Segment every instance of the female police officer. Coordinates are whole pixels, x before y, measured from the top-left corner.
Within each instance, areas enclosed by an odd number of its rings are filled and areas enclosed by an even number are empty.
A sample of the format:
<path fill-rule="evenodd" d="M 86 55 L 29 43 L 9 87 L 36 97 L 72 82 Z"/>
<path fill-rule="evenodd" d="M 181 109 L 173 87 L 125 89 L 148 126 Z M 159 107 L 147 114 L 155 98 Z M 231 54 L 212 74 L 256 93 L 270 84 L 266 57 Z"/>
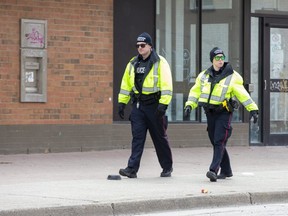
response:
<path fill-rule="evenodd" d="M 253 118 L 255 124 L 258 118 L 258 108 L 256 104 L 252 99 L 246 90 L 243 85 L 243 80 L 239 73 L 233 70 L 231 66 L 228 62 L 224 62 L 225 58 L 224 52 L 220 48 L 216 47 L 210 51 L 210 61 L 213 63 L 211 67 L 201 72 L 196 79 L 195 85 L 190 90 L 187 102 L 185 104 L 185 116 L 189 115 L 192 109 L 194 109 L 198 106 L 203 107 L 207 116 L 208 134 L 210 141 L 213 146 L 213 158 L 209 170 L 206 175 L 211 181 L 217 181 L 217 178 L 222 179 L 233 176 L 229 157 L 226 147 L 228 139 L 231 135 L 232 130 L 231 123 L 233 108 L 237 105 L 236 101 L 232 99 L 235 96 L 250 113 L 250 118 Z M 218 175 L 219 169 L 221 174 Z"/>

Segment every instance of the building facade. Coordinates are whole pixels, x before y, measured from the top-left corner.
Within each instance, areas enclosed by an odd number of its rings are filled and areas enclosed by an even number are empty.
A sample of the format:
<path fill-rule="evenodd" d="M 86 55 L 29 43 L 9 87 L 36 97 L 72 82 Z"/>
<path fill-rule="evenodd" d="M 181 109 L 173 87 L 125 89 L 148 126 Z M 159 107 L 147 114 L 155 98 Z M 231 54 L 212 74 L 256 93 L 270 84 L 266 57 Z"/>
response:
<path fill-rule="evenodd" d="M 233 121 L 233 133 L 228 145 L 285 145 L 288 137 L 288 72 L 286 67 L 288 60 L 288 3 L 284 0 L 145 0 L 145 4 L 139 0 L 80 0 L 74 1 L 34 0 L 16 1 L 0 0 L 0 140 L 0 154 L 19 153 L 33 153 L 102 150 L 122 148 L 129 148 L 131 140 L 130 125 L 128 119 L 129 105 L 126 110 L 125 120 L 121 122 L 117 114 L 117 97 L 122 76 L 126 65 L 131 57 L 137 54 L 135 47 L 136 37 L 144 31 L 149 32 L 153 38 L 153 44 L 158 53 L 167 59 L 172 69 L 174 90 L 173 99 L 167 113 L 169 120 L 168 133 L 172 147 L 210 146 L 206 131 L 206 118 L 201 109 L 194 110 L 189 119 L 183 117 L 183 107 L 191 87 L 200 72 L 210 66 L 209 51 L 216 46 L 221 47 L 235 70 L 243 76 L 245 86 L 260 108 L 259 123 L 255 125 L 249 123 L 249 113 L 241 108 L 235 113 Z M 147 139 L 147 147 L 152 146 L 151 140 Z"/>

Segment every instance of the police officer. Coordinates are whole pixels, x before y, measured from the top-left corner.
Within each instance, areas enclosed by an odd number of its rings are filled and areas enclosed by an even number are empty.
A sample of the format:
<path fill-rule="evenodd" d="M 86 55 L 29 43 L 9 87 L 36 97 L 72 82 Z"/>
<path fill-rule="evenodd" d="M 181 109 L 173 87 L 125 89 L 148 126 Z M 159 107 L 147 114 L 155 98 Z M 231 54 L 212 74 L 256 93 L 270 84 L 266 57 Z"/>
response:
<path fill-rule="evenodd" d="M 255 124 L 258 118 L 258 108 L 256 104 L 252 99 L 246 90 L 243 85 L 243 79 L 240 74 L 233 70 L 232 66 L 228 62 L 224 62 L 225 58 L 224 52 L 220 48 L 216 47 L 210 51 L 210 61 L 212 62 L 212 66 L 206 70 L 203 71 L 197 76 L 195 84 L 190 90 L 187 102 L 185 104 L 185 116 L 188 116 L 192 110 L 199 106 L 204 108 L 207 118 L 207 128 L 210 141 L 213 146 L 213 158 L 209 170 L 206 175 L 213 183 L 219 179 L 223 179 L 233 176 L 228 153 L 226 147 L 227 142 L 232 132 L 231 122 L 234 108 L 237 108 L 238 102 L 232 97 L 236 97 L 250 114 L 250 119 L 253 118 Z"/>
<path fill-rule="evenodd" d="M 120 118 L 124 119 L 124 111 L 125 107 L 131 98 L 132 106 L 132 110 L 129 119 L 131 123 L 132 131 L 132 148 L 131 155 L 128 161 L 128 166 L 124 169 L 119 169 L 119 174 L 131 178 L 137 178 L 137 173 L 140 166 L 140 162 L 143 152 L 147 133 L 147 129 L 151 136 L 159 162 L 163 170 L 160 175 L 162 177 L 170 177 L 173 170 L 172 165 L 172 155 L 166 131 L 168 125 L 167 116 L 165 115 L 168 105 L 172 98 L 172 77 L 169 65 L 166 60 L 153 49 L 151 36 L 148 33 L 144 32 L 137 37 L 136 47 L 138 51 L 138 55 L 132 58 L 127 65 L 122 80 L 118 100 L 119 107 L 118 112 Z"/>

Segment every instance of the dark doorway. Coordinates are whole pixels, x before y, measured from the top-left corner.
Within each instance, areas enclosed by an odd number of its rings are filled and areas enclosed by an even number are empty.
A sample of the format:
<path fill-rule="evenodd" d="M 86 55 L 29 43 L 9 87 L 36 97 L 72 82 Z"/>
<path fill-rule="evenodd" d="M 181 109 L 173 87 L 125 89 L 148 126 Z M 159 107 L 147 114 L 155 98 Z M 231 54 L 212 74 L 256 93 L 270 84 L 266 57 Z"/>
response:
<path fill-rule="evenodd" d="M 113 120 L 116 121 L 120 120 L 118 114 L 118 95 L 120 88 L 121 80 L 126 66 L 129 61 L 133 56 L 137 55 L 137 51 L 135 47 L 137 36 L 143 32 L 148 32 L 151 36 L 154 42 L 154 47 L 156 42 L 155 39 L 155 24 L 156 4 L 156 0 L 114 0 L 113 4 L 114 10 L 114 36 L 113 34 L 114 41 L 113 50 L 114 48 L 113 60 L 114 64 L 113 66 L 114 70 L 113 83 Z M 130 111 L 130 106 L 127 106 L 125 112 L 125 120 L 128 120 L 129 115 Z"/>

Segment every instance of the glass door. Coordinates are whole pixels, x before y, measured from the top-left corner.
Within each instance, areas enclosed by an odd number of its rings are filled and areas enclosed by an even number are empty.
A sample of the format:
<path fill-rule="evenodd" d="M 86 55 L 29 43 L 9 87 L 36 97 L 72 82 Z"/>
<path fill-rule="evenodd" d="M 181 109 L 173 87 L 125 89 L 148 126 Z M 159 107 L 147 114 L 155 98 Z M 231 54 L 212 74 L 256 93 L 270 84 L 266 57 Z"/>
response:
<path fill-rule="evenodd" d="M 264 138 L 263 136 L 264 145 L 288 145 L 288 21 L 284 19 L 269 18 L 264 20 L 264 38 L 263 42 L 264 44 L 263 48 L 264 62 L 263 66 L 264 72 L 263 77 L 264 82 L 263 97 L 264 101 L 263 112 L 264 116 L 263 120 Z"/>

